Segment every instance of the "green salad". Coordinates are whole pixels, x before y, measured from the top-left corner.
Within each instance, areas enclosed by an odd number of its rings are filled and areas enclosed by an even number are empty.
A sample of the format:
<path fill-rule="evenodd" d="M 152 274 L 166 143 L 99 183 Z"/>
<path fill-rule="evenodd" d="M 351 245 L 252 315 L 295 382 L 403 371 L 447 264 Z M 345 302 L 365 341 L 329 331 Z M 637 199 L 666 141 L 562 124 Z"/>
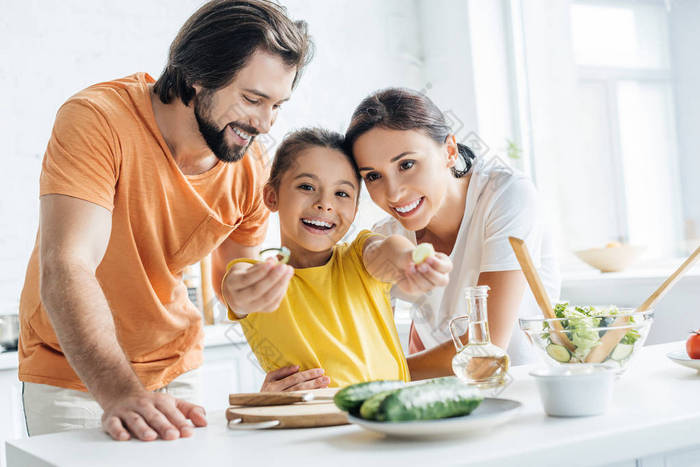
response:
<path fill-rule="evenodd" d="M 616 306 L 603 307 L 585 306 L 572 306 L 565 302 L 557 304 L 554 308 L 555 317 L 562 319 L 561 324 L 568 338 L 575 347 L 575 351 L 571 352 L 567 348 L 552 341 L 550 334 L 546 332 L 543 336 L 546 341 L 546 352 L 557 361 L 564 363 L 576 363 L 583 362 L 592 349 L 600 344 L 601 337 L 608 331 L 597 329 L 609 326 L 614 322 L 616 315 L 622 314 Z M 639 331 L 631 328 L 612 351 L 606 360 L 624 361 L 631 355 L 634 348 L 634 344 L 640 337 Z M 545 320 L 543 328 L 548 329 L 549 325 Z M 634 323 L 634 317 L 629 316 L 630 323 Z"/>

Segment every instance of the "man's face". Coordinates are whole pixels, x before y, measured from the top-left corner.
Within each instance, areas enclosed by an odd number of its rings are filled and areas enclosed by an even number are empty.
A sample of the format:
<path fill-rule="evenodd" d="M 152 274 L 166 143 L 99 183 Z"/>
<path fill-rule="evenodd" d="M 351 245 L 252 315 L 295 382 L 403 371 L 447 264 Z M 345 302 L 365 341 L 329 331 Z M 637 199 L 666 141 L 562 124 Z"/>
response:
<path fill-rule="evenodd" d="M 214 91 L 195 85 L 197 93 L 194 99 L 194 112 L 200 132 L 206 143 L 216 157 L 225 162 L 234 162 L 241 159 L 257 134 L 267 133 L 276 119 L 281 104 L 289 99 L 297 69 L 293 66 L 287 66 L 279 56 L 259 49 L 249 59 L 247 64 L 240 69 L 231 83 Z"/>

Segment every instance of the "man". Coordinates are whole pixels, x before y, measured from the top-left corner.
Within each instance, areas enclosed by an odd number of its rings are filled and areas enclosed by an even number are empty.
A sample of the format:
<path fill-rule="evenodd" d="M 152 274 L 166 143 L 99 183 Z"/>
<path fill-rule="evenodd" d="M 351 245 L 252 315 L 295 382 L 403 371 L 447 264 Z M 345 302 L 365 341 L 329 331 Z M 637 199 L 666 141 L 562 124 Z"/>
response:
<path fill-rule="evenodd" d="M 24 382 L 23 397 L 29 435 L 100 425 L 115 439 L 173 439 L 192 435 L 193 426 L 207 425 L 203 408 L 184 399 L 195 399 L 194 369 L 201 365 L 203 333 L 200 314 L 189 300 L 182 279 L 182 269 L 212 252 L 213 282 L 217 289 L 227 262 L 236 257 L 255 257 L 266 232 L 267 212 L 262 199 L 265 157 L 254 137 L 269 131 L 282 103 L 286 101 L 311 55 L 305 22 L 291 22 L 282 8 L 271 2 L 219 0 L 205 4 L 184 25 L 171 46 L 168 64 L 157 82 L 144 73 L 90 87 L 70 98 L 59 110 L 43 163 L 40 182 L 40 228 L 27 271 L 20 307 L 21 326 L 19 378 Z M 288 282 L 292 269 L 282 264 L 268 266 L 261 274 L 272 274 Z"/>

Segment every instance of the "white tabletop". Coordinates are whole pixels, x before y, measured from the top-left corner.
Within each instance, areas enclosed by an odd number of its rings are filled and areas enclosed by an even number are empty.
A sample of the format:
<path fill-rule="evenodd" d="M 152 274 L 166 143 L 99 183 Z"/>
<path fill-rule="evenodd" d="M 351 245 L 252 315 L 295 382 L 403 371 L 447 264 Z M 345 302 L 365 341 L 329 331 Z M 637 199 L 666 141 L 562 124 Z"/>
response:
<path fill-rule="evenodd" d="M 550 465 L 560 458 L 562 465 L 585 465 L 616 462 L 700 445 L 700 377 L 695 370 L 678 366 L 666 358 L 666 352 L 683 348 L 681 342 L 644 348 L 627 373 L 617 382 L 612 406 L 606 415 L 571 419 L 547 417 L 542 410 L 536 389 L 527 367 L 513 368 L 515 382 L 500 396 L 523 402 L 522 410 L 509 424 L 476 436 L 428 441 L 409 441 L 389 439 L 354 426 L 307 429 L 244 432 L 227 430 L 223 412 L 209 414 L 209 428 L 197 429 L 193 438 L 174 441 L 138 442 L 114 442 L 97 429 L 46 435 L 7 443 L 8 467 L 53 465 L 58 466 L 109 466 L 138 465 L 161 466 L 234 465 L 352 465 L 356 467 L 380 464 L 384 466 L 431 465 Z"/>

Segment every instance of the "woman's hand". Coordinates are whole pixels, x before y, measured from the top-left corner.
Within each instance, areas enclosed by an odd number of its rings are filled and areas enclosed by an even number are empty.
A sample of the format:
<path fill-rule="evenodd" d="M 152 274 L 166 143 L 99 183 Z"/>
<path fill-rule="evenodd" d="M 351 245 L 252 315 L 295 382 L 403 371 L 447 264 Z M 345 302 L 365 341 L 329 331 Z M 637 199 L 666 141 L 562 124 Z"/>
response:
<path fill-rule="evenodd" d="M 324 370 L 320 368 L 311 369 L 299 372 L 299 365 L 285 367 L 269 372 L 266 376 L 260 391 L 265 392 L 292 391 L 326 388 L 330 382 L 330 378 L 324 375 Z"/>
<path fill-rule="evenodd" d="M 402 291 L 411 295 L 421 295 L 437 287 L 443 287 L 447 285 L 449 281 L 449 275 L 453 266 L 449 257 L 442 253 L 438 252 L 416 265 L 411 261 L 405 268 L 404 273 L 395 285 Z"/>
<path fill-rule="evenodd" d="M 254 265 L 248 263 L 235 263 L 229 272 L 225 275 L 222 286 L 222 293 L 225 303 L 241 319 L 251 313 L 260 312 L 272 312 L 278 308 L 286 292 L 290 280 L 295 272 L 291 266 L 276 262 L 274 258 Z"/>

